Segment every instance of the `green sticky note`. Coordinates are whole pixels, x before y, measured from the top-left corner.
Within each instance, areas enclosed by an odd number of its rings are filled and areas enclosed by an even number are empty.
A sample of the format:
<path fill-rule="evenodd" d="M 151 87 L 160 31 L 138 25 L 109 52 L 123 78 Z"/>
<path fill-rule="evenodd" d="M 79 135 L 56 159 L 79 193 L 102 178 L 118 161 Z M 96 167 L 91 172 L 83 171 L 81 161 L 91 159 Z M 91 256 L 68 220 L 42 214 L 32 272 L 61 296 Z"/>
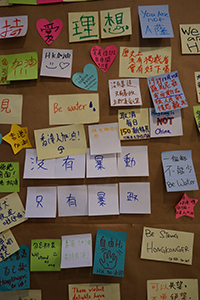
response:
<path fill-rule="evenodd" d="M 8 75 L 7 79 L 11 81 L 37 79 L 38 77 L 38 59 L 37 52 L 29 52 L 27 53 L 13 54 L 7 56 L 8 60 Z"/>
<path fill-rule="evenodd" d="M 0 192 L 5 193 L 14 192 L 18 192 L 20 191 L 19 184 L 19 162 L 0 162 Z"/>
<path fill-rule="evenodd" d="M 197 106 L 193 106 L 194 115 L 198 130 L 200 131 L 200 106 L 199 105 Z"/>
<path fill-rule="evenodd" d="M 9 3 L 12 4 L 22 4 L 33 5 L 37 5 L 37 0 L 9 0 Z"/>
<path fill-rule="evenodd" d="M 34 239 L 32 240 L 31 241 L 31 256 L 30 267 L 30 271 L 60 271 L 61 250 L 61 240 L 59 239 Z"/>
<path fill-rule="evenodd" d="M 0 55 L 0 85 L 4 85 L 9 84 L 11 83 L 8 81 L 7 80 L 7 76 L 8 64 L 7 55 Z"/>

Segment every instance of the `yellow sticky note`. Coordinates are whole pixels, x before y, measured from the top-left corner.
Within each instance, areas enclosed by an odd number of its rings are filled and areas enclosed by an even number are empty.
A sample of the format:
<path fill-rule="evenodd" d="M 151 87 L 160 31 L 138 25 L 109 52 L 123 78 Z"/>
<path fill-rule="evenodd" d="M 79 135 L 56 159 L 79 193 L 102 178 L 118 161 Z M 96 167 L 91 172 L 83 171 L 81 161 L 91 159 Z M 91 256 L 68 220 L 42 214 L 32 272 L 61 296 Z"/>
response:
<path fill-rule="evenodd" d="M 165 229 L 160 229 L 154 228 L 144 227 L 143 232 L 142 246 L 141 253 L 141 259 L 144 259 L 162 261 L 191 265 L 192 263 L 193 247 L 194 233 L 185 232 Z"/>
<path fill-rule="evenodd" d="M 150 138 L 149 119 L 149 117 L 148 108 L 140 108 L 136 109 L 128 109 L 118 110 L 119 133 L 120 140 L 128 139 L 129 140 L 142 139 L 146 139 Z"/>
<path fill-rule="evenodd" d="M 26 148 L 30 148 L 32 147 L 28 137 L 28 128 L 26 127 L 21 127 L 15 124 L 12 124 L 10 132 L 2 138 L 5 141 L 10 144 L 13 150 L 14 154 L 17 154 L 21 149 Z"/>
<path fill-rule="evenodd" d="M 119 300 L 121 299 L 120 294 L 120 285 L 117 283 L 90 283 L 86 284 L 69 284 L 68 288 L 69 292 L 69 300 L 78 299 L 84 299 L 86 294 L 87 296 L 88 294 L 88 299 L 112 299 Z"/>
<path fill-rule="evenodd" d="M 160 299 L 164 299 L 168 300 L 169 299 L 186 299 L 198 300 L 199 299 L 198 294 L 198 280 L 196 279 L 175 278 L 177 279 L 149 280 L 147 282 L 147 300 Z"/>
<path fill-rule="evenodd" d="M 64 126 L 35 130 L 34 132 L 35 138 L 37 155 L 39 160 L 63 157 L 70 155 L 74 155 L 83 153 L 87 153 L 87 145 L 86 141 L 84 128 L 83 124 L 76 124 L 78 125 Z"/>
<path fill-rule="evenodd" d="M 11 194 L 0 199 L 0 209 L 1 207 L 0 213 L 3 214 L 4 217 L 0 219 L 0 232 L 4 231 L 21 223 L 27 220 L 25 217 L 25 211 L 23 206 L 21 200 L 16 192 Z"/>
<path fill-rule="evenodd" d="M 180 34 L 181 38 L 182 54 L 200 54 L 200 43 L 199 39 L 200 29 L 200 24 L 180 24 Z"/>
<path fill-rule="evenodd" d="M 24 53 L 8 55 L 7 57 L 8 61 L 8 69 L 7 74 L 8 72 L 7 80 L 13 81 L 18 80 L 24 80 L 37 79 L 38 77 L 38 59 L 37 52 L 27 52 L 29 53 Z"/>
<path fill-rule="evenodd" d="M 99 122 L 99 94 L 80 94 L 58 95 L 49 95 L 49 125 L 70 124 L 80 124 L 95 123 Z"/>
<path fill-rule="evenodd" d="M 130 7 L 125 7 L 127 8 L 122 8 L 112 9 L 100 11 L 101 21 L 101 38 L 111 38 L 121 36 L 130 35 L 132 34 L 131 15 L 131 11 Z"/>
<path fill-rule="evenodd" d="M 14 253 L 19 250 L 19 247 L 10 229 L 9 229 L 1 233 L 0 234 L 1 245 L 0 252 L 0 262 L 2 261 Z"/>
<path fill-rule="evenodd" d="M 0 94 L 0 109 L 1 107 L 0 114 L 0 123 L 5 124 L 13 124 L 13 123 L 17 124 L 21 124 L 22 114 L 22 103 L 23 99 L 22 95 L 16 95 L 4 94 Z"/>
<path fill-rule="evenodd" d="M 161 47 L 157 48 L 141 47 L 142 48 L 136 47 L 120 47 L 120 54 L 119 73 L 119 77 L 131 77 L 146 78 L 151 76 L 155 76 L 160 74 L 167 73 L 171 71 L 171 47 Z"/>
<path fill-rule="evenodd" d="M 17 299 L 26 300 L 42 300 L 42 295 L 41 290 L 15 290 L 17 291 L 13 291 L 1 292 L 0 295 L 0 300 L 19 300 Z"/>
<path fill-rule="evenodd" d="M 99 38 L 99 29 L 98 16 L 98 12 L 96 11 L 90 12 L 76 12 L 68 13 L 68 18 L 69 38 L 69 42 L 79 42 L 91 40 L 98 40 Z"/>

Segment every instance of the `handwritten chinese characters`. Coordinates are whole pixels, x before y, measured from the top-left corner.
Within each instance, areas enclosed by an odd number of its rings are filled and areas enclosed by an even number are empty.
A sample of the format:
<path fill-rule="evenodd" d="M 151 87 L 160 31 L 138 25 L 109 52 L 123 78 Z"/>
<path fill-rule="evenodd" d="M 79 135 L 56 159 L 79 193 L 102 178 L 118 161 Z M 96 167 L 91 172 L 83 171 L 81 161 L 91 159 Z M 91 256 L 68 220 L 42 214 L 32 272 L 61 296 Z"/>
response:
<path fill-rule="evenodd" d="M 199 54 L 200 52 L 200 38 L 199 40 L 200 34 L 200 24 L 181 24 L 180 27 L 180 33 L 182 49 L 182 54 Z"/>
<path fill-rule="evenodd" d="M 95 46 L 91 48 L 90 53 L 91 56 L 96 65 L 104 72 L 107 72 L 114 60 L 117 54 L 117 50 L 116 46 L 112 45 L 108 45 L 104 50 L 99 46 Z"/>
<path fill-rule="evenodd" d="M 97 229 L 97 230 L 94 259 L 93 274 L 97 274 L 102 275 L 120 277 L 124 277 L 124 265 L 125 259 L 126 243 L 127 233 L 107 230 Z"/>
<path fill-rule="evenodd" d="M 168 5 L 151 5 L 147 6 L 138 6 L 138 11 L 139 15 L 142 34 L 143 39 L 144 38 L 165 38 L 174 37 L 173 31 L 170 18 L 168 7 Z"/>
<path fill-rule="evenodd" d="M 118 133 L 118 123 L 109 123 L 105 124 L 101 124 L 88 126 L 90 145 L 90 155 L 99 155 L 104 154 L 117 153 L 121 152 L 121 146 Z"/>
<path fill-rule="evenodd" d="M 90 234 L 81 234 L 79 235 L 70 235 L 62 236 L 61 265 L 61 269 L 71 268 L 84 267 L 91 267 L 92 265 L 92 235 Z"/>
<path fill-rule="evenodd" d="M 120 47 L 120 54 L 119 73 L 119 77 L 132 77 L 145 78 L 165 73 L 170 72 L 171 68 L 171 47 L 159 48 L 152 48 L 124 47 Z"/>
<path fill-rule="evenodd" d="M 26 289 L 30 288 L 30 273 L 29 252 L 29 246 L 27 245 L 22 245 L 18 251 L 14 253 L 5 260 L 0 263 L 0 271 L 1 275 L 0 284 L 0 292 L 5 291 L 10 291 L 17 290 Z M 1 295 L 0 298 L 1 300 Z"/>
<path fill-rule="evenodd" d="M 27 190 L 26 209 L 25 213 L 25 217 L 32 218 L 55 218 L 56 216 L 56 187 L 44 187 L 38 186 L 40 187 L 28 187 Z"/>
<path fill-rule="evenodd" d="M 119 300 L 121 299 L 120 292 L 120 285 L 117 283 L 107 283 L 103 284 L 93 283 L 89 283 L 87 284 L 72 284 L 68 285 L 69 295 L 69 300 L 78 299 L 76 298 L 80 297 L 80 299 L 84 299 L 86 294 L 87 296 L 88 294 L 88 299 L 102 299 L 100 298 L 107 299 L 112 299 Z"/>
<path fill-rule="evenodd" d="M 195 190 L 199 190 L 198 185 L 192 160 L 192 157 L 191 150 L 184 150 L 180 151 L 172 151 L 162 152 L 162 160 L 163 170 L 165 178 L 167 192 L 182 191 Z"/>
<path fill-rule="evenodd" d="M 26 15 L 22 16 L 18 16 L 6 17 L 1 17 L 0 20 L 0 39 L 4 38 L 8 38 L 24 36 L 26 35 L 28 27 L 28 16 L 24 16 Z"/>
<path fill-rule="evenodd" d="M 59 127 L 34 130 L 35 138 L 37 155 L 39 160 L 55 158 L 62 157 L 70 155 L 74 155 L 83 153 L 87 153 L 87 148 L 84 128 L 82 124 L 77 125 L 63 126 Z"/>
<path fill-rule="evenodd" d="M 21 124 L 22 120 L 22 110 L 23 96 L 21 95 L 4 94 L 0 94 L 0 123 L 3 124 Z"/>
<path fill-rule="evenodd" d="M 88 211 L 90 216 L 95 215 L 118 215 L 119 213 L 118 198 L 118 185 L 116 184 L 101 184 L 97 185 L 88 185 Z"/>
<path fill-rule="evenodd" d="M 49 95 L 49 121 L 50 125 L 67 124 L 78 124 L 95 123 L 99 122 L 99 94 L 96 93 L 92 94 L 80 94 L 58 95 Z"/>
<path fill-rule="evenodd" d="M 17 154 L 21 149 L 26 148 L 30 148 L 32 147 L 28 137 L 28 128 L 26 127 L 21 127 L 15 124 L 12 124 L 10 132 L 7 135 L 3 136 L 3 140 L 10 144 L 12 148 L 14 154 Z"/>
<path fill-rule="evenodd" d="M 200 133 L 200 105 L 196 106 L 193 106 L 193 110 L 196 123 L 197 127 Z"/>
<path fill-rule="evenodd" d="M 110 105 L 113 106 L 130 106 L 141 105 L 142 103 L 141 95 L 140 90 L 139 83 L 139 79 L 114 79 L 109 81 Z"/>
<path fill-rule="evenodd" d="M 56 19 L 50 22 L 48 20 L 44 19 L 39 19 L 36 24 L 36 27 L 38 32 L 42 38 L 48 45 L 52 44 L 54 40 L 58 37 L 62 29 L 63 25 L 62 21 L 60 19 Z"/>
<path fill-rule="evenodd" d="M 193 245 L 194 233 L 183 232 L 179 231 L 163 229 L 150 228 L 144 227 L 143 232 L 143 236 L 141 254 L 141 258 L 144 259 L 163 261 L 184 264 L 191 265 L 192 263 Z"/>
<path fill-rule="evenodd" d="M 200 102 L 200 72 L 199 71 L 194 73 L 195 77 L 195 81 L 197 96 L 198 102 Z"/>
<path fill-rule="evenodd" d="M 182 136 L 183 134 L 182 126 L 181 109 L 178 109 L 173 111 L 156 113 L 156 112 L 154 108 L 150 108 L 149 110 L 149 114 L 150 126 L 151 137 L 155 138 L 156 137 L 165 137 L 178 136 Z"/>
<path fill-rule="evenodd" d="M 75 73 L 72 77 L 72 82 L 78 87 L 85 90 L 96 91 L 97 91 L 98 87 L 98 78 L 97 71 L 95 66 L 91 64 L 86 64 L 83 70 L 83 73 L 79 72 Z"/>
<path fill-rule="evenodd" d="M 167 300 L 174 299 L 186 299 L 198 300 L 198 280 L 196 279 L 183 279 L 175 278 L 177 279 L 149 280 L 147 282 L 147 300 L 158 299 L 163 299 Z"/>
<path fill-rule="evenodd" d="M 0 262 L 4 260 L 14 253 L 19 250 L 19 247 L 10 229 L 9 229 L 1 233 L 0 234 Z"/>
<path fill-rule="evenodd" d="M 25 221 L 26 221 L 25 216 L 24 218 L 25 213 L 24 208 L 20 199 L 17 193 L 13 193 L 0 199 L 0 232 L 2 232 Z"/>
<path fill-rule="evenodd" d="M 179 202 L 175 207 L 176 213 L 176 219 L 177 219 L 183 216 L 186 216 L 194 218 L 194 207 L 198 201 L 198 200 L 193 198 L 189 198 L 185 192 L 184 194 Z"/>
<path fill-rule="evenodd" d="M 10 81 L 7 80 L 8 70 L 8 62 L 7 55 L 0 55 L 0 85 L 3 85 L 10 84 Z"/>
<path fill-rule="evenodd" d="M 20 80 L 24 80 L 37 79 L 38 77 L 38 59 L 37 52 L 31 52 L 27 53 L 13 54 L 7 56 L 8 63 L 7 80 L 12 81 Z"/>
<path fill-rule="evenodd" d="M 19 162 L 0 162 L 0 192 L 5 192 L 3 193 L 12 192 L 19 192 Z"/>
<path fill-rule="evenodd" d="M 146 139 L 150 138 L 149 123 L 148 108 L 142 108 L 138 109 L 130 109 L 118 110 L 118 114 L 119 132 L 120 140 L 124 140 L 125 139 L 129 140 L 142 139 Z"/>
<path fill-rule="evenodd" d="M 31 247 L 30 266 L 30 270 L 33 271 L 60 271 L 60 266 L 61 246 L 61 240 L 59 239 L 32 239 L 31 242 Z"/>
<path fill-rule="evenodd" d="M 72 60 L 72 56 L 73 50 L 54 49 L 45 49 L 47 48 L 43 49 L 42 61 L 40 75 L 41 76 L 59 77 L 64 78 L 71 78 Z"/>
<path fill-rule="evenodd" d="M 180 109 L 188 106 L 185 96 L 180 83 L 177 71 L 174 71 L 169 73 L 147 78 L 147 80 L 149 88 L 156 112 L 169 111 L 177 109 Z"/>
<path fill-rule="evenodd" d="M 99 30 L 98 15 L 98 11 L 94 12 L 90 11 L 92 12 L 80 12 L 68 13 L 68 17 L 69 37 L 69 43 L 74 42 L 84 41 L 93 40 L 98 40 L 99 38 Z"/>

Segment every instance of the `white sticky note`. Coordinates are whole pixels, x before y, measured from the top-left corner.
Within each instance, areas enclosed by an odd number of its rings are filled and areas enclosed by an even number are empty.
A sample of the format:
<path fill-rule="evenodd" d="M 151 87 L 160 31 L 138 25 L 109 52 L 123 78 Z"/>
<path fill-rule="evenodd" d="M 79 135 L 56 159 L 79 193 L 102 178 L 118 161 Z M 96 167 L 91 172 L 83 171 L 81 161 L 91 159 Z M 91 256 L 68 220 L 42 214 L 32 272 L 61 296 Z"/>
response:
<path fill-rule="evenodd" d="M 72 155 L 56 159 L 55 164 L 55 178 L 85 178 L 85 153 L 82 154 Z"/>
<path fill-rule="evenodd" d="M 25 36 L 27 32 L 28 26 L 28 17 L 27 15 L 24 15 L 20 16 L 0 17 L 0 37 L 1 39 L 6 38 L 11 38 Z"/>
<path fill-rule="evenodd" d="M 178 136 L 182 136 L 183 134 L 182 125 L 181 110 L 177 110 L 166 112 L 156 113 L 155 109 L 150 107 L 149 111 L 150 131 L 151 137 L 165 137 Z"/>
<path fill-rule="evenodd" d="M 117 215 L 119 214 L 118 195 L 118 185 L 116 184 L 100 184 L 98 185 L 88 185 L 88 199 L 89 215 Z"/>
<path fill-rule="evenodd" d="M 56 216 L 56 187 L 28 187 L 27 189 L 26 208 L 25 217 L 32 218 L 55 218 Z"/>
<path fill-rule="evenodd" d="M 115 79 L 109 80 L 109 84 L 110 104 L 112 106 L 129 106 L 142 105 L 141 93 L 140 92 L 139 80 L 138 78 L 132 79 L 134 78 L 130 79 Z"/>
<path fill-rule="evenodd" d="M 119 183 L 120 193 L 120 213 L 123 214 L 150 214 L 151 212 L 150 191 L 150 183 L 148 182 L 133 182 L 129 183 Z"/>
<path fill-rule="evenodd" d="M 86 267 L 91 267 L 92 265 L 92 235 L 90 234 L 81 234 L 79 235 L 70 235 L 62 236 L 61 261 L 61 269 L 69 268 Z"/>
<path fill-rule="evenodd" d="M 118 157 L 118 175 L 119 177 L 138 176 L 149 176 L 149 172 L 148 153 L 148 146 L 124 146 L 121 148 L 122 152 L 117 155 Z"/>
<path fill-rule="evenodd" d="M 86 215 L 88 214 L 87 193 L 87 186 L 85 185 L 70 185 L 68 186 L 58 186 L 58 211 L 59 217 L 68 216 L 77 216 Z"/>
<path fill-rule="evenodd" d="M 0 124 L 21 124 L 22 122 L 22 111 L 23 97 L 22 95 L 0 94 Z"/>
<path fill-rule="evenodd" d="M 63 49 L 54 49 L 44 48 L 43 51 L 41 68 L 40 72 L 40 76 L 60 77 L 63 78 L 71 78 L 72 62 L 73 50 Z"/>
<path fill-rule="evenodd" d="M 42 160 L 38 160 L 36 149 L 26 149 L 26 155 L 25 160 L 24 173 L 23 178 L 29 179 L 32 178 L 55 178 L 55 170 L 54 172 L 55 166 L 55 159 Z"/>
<path fill-rule="evenodd" d="M 118 176 L 117 167 L 116 154 L 104 154 L 94 155 L 90 155 L 90 151 L 88 148 L 87 159 L 87 178 L 96 177 L 108 177 L 106 178 L 112 177 L 116 177 Z"/>
<path fill-rule="evenodd" d="M 104 124 L 92 125 L 88 126 L 89 137 L 90 143 L 90 154 L 93 155 L 104 154 L 117 153 L 121 152 L 121 145 L 118 132 L 118 123 L 106 123 L 108 124 Z"/>

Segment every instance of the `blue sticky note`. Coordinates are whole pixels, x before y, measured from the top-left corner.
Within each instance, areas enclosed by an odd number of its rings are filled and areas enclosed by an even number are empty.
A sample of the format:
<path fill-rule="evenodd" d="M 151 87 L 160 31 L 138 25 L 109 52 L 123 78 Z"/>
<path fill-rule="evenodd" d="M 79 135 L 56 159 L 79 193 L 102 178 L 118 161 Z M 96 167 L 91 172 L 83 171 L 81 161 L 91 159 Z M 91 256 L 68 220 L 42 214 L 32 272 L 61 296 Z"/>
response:
<path fill-rule="evenodd" d="M 141 29 L 143 38 L 167 38 L 174 37 L 171 21 L 168 8 L 168 5 L 151 5 L 149 6 L 138 6 L 138 11 L 140 22 Z"/>
<path fill-rule="evenodd" d="M 97 91 L 98 85 L 98 77 L 96 67 L 92 64 L 86 64 L 84 68 L 83 73 L 79 72 L 74 74 L 72 77 L 72 82 L 78 87 L 85 90 L 96 91 Z"/>
<path fill-rule="evenodd" d="M 26 289 L 30 288 L 30 263 L 29 246 L 27 245 L 21 245 L 19 250 L 10 256 L 6 259 L 0 262 L 0 272 L 1 276 L 0 281 L 0 292 L 4 291 L 8 291 Z"/>
<path fill-rule="evenodd" d="M 148 85 L 154 105 L 156 113 L 165 112 L 183 108 L 188 106 L 181 84 L 179 80 L 178 73 L 177 71 L 167 73 L 147 78 Z"/>
<path fill-rule="evenodd" d="M 119 277 L 124 277 L 124 267 L 125 257 L 126 243 L 127 233 L 107 230 L 97 229 L 96 241 L 94 258 L 93 273 L 94 274 Z"/>
<path fill-rule="evenodd" d="M 2 134 L 0 132 L 0 146 L 2 142 Z"/>
<path fill-rule="evenodd" d="M 199 189 L 197 181 L 193 164 L 191 150 L 183 150 L 179 151 L 172 151 L 162 152 L 162 160 L 163 170 L 165 178 L 167 192 L 186 191 L 194 190 L 198 190 Z"/>

